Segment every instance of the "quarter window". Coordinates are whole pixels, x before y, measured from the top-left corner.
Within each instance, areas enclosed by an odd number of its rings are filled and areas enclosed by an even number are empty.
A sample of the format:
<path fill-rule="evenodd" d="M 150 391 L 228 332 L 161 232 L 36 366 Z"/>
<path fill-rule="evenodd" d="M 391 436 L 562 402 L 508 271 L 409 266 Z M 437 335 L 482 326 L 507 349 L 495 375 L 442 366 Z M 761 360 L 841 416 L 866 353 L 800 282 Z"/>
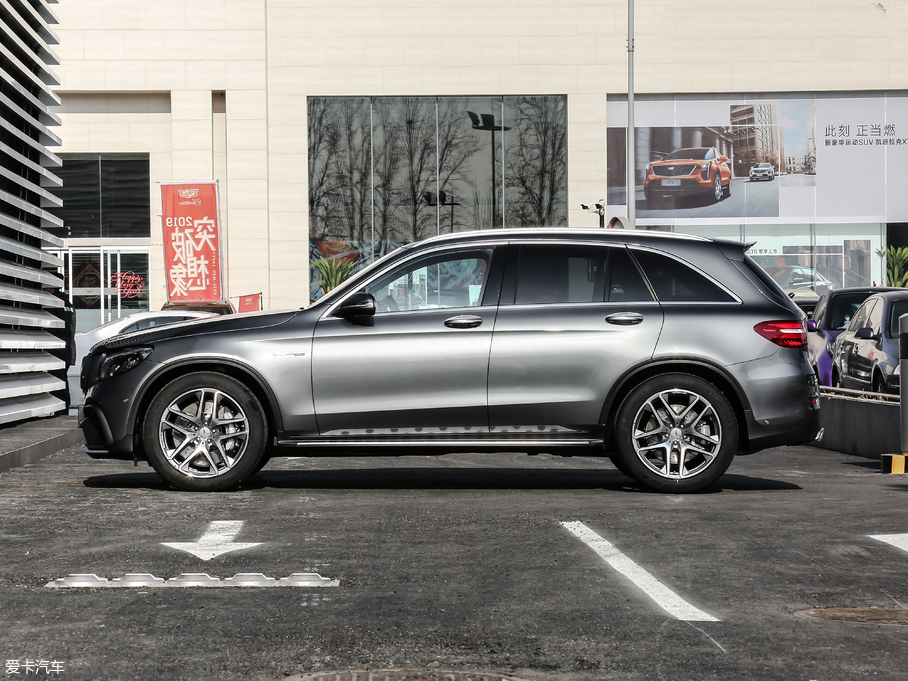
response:
<path fill-rule="evenodd" d="M 492 256 L 492 249 L 474 249 L 467 251 L 459 251 L 433 255 L 404 265 L 366 287 L 365 291 L 375 297 L 378 312 L 388 312 L 452 308 L 475 307 L 481 304 Z"/>
<path fill-rule="evenodd" d="M 635 250 L 634 255 L 640 264 L 659 300 L 665 302 L 734 302 L 734 298 L 717 285 L 690 267 L 674 259 L 648 251 Z"/>

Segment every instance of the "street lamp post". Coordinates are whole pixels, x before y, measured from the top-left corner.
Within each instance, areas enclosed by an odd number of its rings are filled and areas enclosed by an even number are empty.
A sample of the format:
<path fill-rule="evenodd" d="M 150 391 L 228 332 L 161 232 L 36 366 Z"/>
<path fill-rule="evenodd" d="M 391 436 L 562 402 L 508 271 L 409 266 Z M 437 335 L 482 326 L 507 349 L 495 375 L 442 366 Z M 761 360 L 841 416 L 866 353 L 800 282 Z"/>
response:
<path fill-rule="evenodd" d="M 628 219 L 631 229 L 635 228 L 636 190 L 635 149 L 634 90 L 634 0 L 628 0 L 628 37 L 627 41 L 628 61 L 628 98 L 627 149 L 627 202 Z"/>
<path fill-rule="evenodd" d="M 473 130 L 487 131 L 491 132 L 492 152 L 492 227 L 496 227 L 497 217 L 497 198 L 496 175 L 495 152 L 495 135 L 496 131 L 506 131 L 512 129 L 509 127 L 495 124 L 494 115 L 490 114 L 477 114 L 468 110 L 468 113 L 472 123 Z"/>

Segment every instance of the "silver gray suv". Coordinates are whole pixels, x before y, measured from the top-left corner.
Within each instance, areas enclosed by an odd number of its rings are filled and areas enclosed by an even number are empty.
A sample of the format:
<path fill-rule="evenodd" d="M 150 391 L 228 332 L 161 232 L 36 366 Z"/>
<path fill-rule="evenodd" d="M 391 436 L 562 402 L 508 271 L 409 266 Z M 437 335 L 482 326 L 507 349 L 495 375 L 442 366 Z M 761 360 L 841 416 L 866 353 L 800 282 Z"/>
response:
<path fill-rule="evenodd" d="M 608 230 L 525 229 L 459 233 L 405 246 L 374 263 L 306 309 L 224 316 L 123 335 L 96 345 L 82 364 L 82 381 L 86 397 L 80 420 L 89 456 L 147 460 L 168 483 L 185 490 L 215 491 L 234 488 L 274 456 L 364 452 L 406 454 L 488 450 L 607 455 L 622 472 L 649 488 L 672 493 L 699 491 L 724 474 L 735 454 L 812 440 L 818 429 L 818 387 L 806 354 L 806 330 L 800 312 L 769 276 L 746 255 L 746 244 L 664 233 Z"/>

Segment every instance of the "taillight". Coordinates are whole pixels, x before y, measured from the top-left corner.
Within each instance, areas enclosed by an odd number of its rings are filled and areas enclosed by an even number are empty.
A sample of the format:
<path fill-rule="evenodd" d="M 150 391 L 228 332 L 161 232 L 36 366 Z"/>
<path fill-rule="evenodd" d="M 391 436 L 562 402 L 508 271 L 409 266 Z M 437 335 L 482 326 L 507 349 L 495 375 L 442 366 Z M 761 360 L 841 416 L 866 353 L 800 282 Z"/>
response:
<path fill-rule="evenodd" d="M 759 334 L 771 342 L 782 347 L 788 347 L 799 348 L 806 347 L 807 343 L 807 333 L 805 323 L 798 321 L 769 321 L 762 322 L 754 326 L 754 330 Z"/>

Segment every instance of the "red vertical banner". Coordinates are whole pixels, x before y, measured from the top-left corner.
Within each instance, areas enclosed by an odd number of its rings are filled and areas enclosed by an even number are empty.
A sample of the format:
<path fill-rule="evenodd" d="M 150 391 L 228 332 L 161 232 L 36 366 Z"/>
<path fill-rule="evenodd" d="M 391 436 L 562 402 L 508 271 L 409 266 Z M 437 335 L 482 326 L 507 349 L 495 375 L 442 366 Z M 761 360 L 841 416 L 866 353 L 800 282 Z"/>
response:
<path fill-rule="evenodd" d="M 161 184 L 163 210 L 162 215 L 167 297 L 169 302 L 193 301 L 216 302 L 226 300 L 223 282 L 218 187 L 217 181 L 201 181 L 197 182 L 166 182 Z"/>

